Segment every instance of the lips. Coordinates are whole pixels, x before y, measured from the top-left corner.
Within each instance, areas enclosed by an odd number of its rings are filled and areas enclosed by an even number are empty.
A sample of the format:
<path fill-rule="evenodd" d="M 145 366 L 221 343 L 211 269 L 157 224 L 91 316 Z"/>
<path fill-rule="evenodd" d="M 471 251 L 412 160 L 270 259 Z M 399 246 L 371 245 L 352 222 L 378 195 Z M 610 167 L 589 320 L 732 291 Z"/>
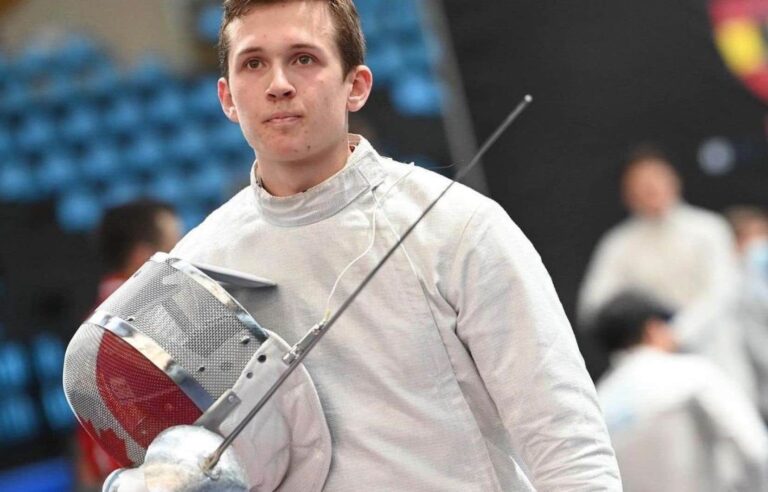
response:
<path fill-rule="evenodd" d="M 268 123 L 288 123 L 296 121 L 302 117 L 299 113 L 291 112 L 279 112 L 271 115 L 263 122 Z"/>

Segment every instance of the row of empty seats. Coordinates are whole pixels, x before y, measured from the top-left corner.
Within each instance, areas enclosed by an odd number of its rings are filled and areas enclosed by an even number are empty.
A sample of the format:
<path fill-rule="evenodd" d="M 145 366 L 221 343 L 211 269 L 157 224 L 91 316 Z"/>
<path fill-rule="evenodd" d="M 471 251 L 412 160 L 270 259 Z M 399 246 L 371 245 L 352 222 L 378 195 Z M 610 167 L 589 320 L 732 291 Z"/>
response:
<path fill-rule="evenodd" d="M 67 403 L 61 383 L 64 354 L 64 344 L 59 336 L 49 332 L 41 332 L 28 343 L 4 339 L 0 341 L 0 386 L 5 391 L 0 403 L 0 443 L 9 444 L 34 439 L 49 429 L 55 432 L 66 432 L 74 426 L 75 419 Z"/>
<path fill-rule="evenodd" d="M 96 225 L 105 208 L 144 196 L 166 199 L 177 207 L 188 228 L 194 226 L 214 207 L 227 197 L 246 177 L 254 156 L 238 127 L 223 116 L 217 99 L 215 74 L 184 78 L 172 73 L 156 58 L 148 57 L 127 72 L 119 72 L 99 46 L 79 36 L 58 46 L 19 55 L 17 59 L 0 65 L 0 96 L 0 200 L 19 202 L 50 200 L 55 202 L 60 226 L 71 231 L 88 231 Z M 49 59 L 50 65 L 21 59 L 28 54 L 32 60 Z M 70 50 L 77 52 L 79 56 L 58 56 Z"/>

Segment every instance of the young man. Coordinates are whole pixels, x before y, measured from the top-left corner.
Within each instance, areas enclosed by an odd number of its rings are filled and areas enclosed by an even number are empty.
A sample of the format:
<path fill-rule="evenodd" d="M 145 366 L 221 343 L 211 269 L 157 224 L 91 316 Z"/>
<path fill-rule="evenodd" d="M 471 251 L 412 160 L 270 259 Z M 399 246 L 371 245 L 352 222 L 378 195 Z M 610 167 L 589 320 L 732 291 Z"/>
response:
<path fill-rule="evenodd" d="M 621 293 L 607 303 L 598 315 L 594 330 L 612 356 L 612 367 L 598 385 L 598 391 L 618 459 L 626 491 L 683 492 L 691 491 L 764 490 L 768 487 L 768 436 L 755 408 L 742 392 L 717 368 L 700 356 L 676 354 L 676 341 L 669 323 L 673 313 L 655 300 L 643 294 L 629 291 Z"/>
<path fill-rule="evenodd" d="M 460 185 L 441 200 L 304 362 L 317 386 L 333 441 L 333 457 L 324 490 L 512 491 L 523 490 L 621 490 L 618 472 L 592 385 L 548 275 L 532 246 L 496 203 Z M 448 181 L 434 173 L 379 156 L 364 138 L 346 133 L 348 113 L 363 108 L 374 78 L 363 62 L 364 42 L 352 0 L 227 1 L 220 39 L 222 70 L 217 89 L 225 115 L 239 125 L 258 158 L 252 170 L 252 183 L 193 230 L 171 253 L 182 258 L 232 268 L 274 280 L 279 286 L 269 294 L 255 293 L 245 305 L 264 326 L 294 344 L 310 327 L 335 310 Z"/>

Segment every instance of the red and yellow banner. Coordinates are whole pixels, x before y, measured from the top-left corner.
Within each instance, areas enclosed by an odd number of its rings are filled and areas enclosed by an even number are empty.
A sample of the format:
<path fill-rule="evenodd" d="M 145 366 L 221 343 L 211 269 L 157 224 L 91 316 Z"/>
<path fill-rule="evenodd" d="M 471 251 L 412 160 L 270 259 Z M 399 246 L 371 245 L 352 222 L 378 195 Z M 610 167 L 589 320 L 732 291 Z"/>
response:
<path fill-rule="evenodd" d="M 710 0 L 710 14 L 713 24 L 716 44 L 729 69 L 740 78 L 753 93 L 768 103 L 768 40 L 765 36 L 768 32 L 768 0 Z"/>

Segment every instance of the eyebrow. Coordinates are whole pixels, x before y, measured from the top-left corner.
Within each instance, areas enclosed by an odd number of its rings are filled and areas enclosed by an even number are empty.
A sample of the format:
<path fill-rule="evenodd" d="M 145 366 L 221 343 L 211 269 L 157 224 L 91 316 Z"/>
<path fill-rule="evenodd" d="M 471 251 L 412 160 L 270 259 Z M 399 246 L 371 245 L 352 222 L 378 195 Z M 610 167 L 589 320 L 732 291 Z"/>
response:
<path fill-rule="evenodd" d="M 289 50 L 293 51 L 294 50 L 308 49 L 317 51 L 321 51 L 321 47 L 317 45 L 309 43 L 295 43 L 289 46 Z M 243 49 L 237 53 L 237 57 L 249 54 L 258 53 L 265 51 L 262 47 L 258 46 L 252 46 Z"/>

